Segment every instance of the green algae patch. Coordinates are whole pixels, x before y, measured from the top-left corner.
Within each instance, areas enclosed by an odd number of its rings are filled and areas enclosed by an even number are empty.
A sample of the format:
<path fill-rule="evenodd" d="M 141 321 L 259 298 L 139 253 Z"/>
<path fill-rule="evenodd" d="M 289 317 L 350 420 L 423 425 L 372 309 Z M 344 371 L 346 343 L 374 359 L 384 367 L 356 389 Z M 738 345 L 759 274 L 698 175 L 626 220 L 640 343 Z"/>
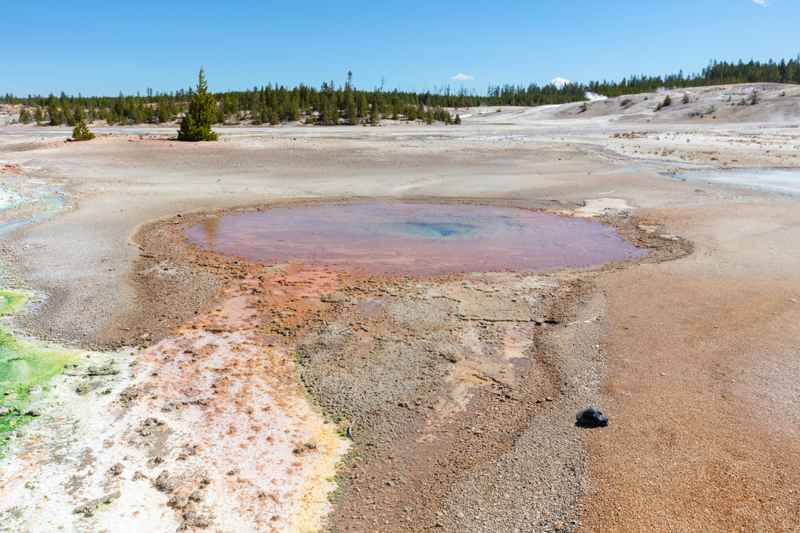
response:
<path fill-rule="evenodd" d="M 27 301 L 27 296 L 21 293 L 7 290 L 0 290 L 0 316 L 5 316 L 12 315 L 18 311 Z"/>
<path fill-rule="evenodd" d="M 28 409 L 35 390 L 46 390 L 47 384 L 52 378 L 62 372 L 65 366 L 76 361 L 79 356 L 73 351 L 65 350 L 18 338 L 4 327 L 0 326 L 0 456 L 11 433 L 37 414 Z M 0 291 L 0 316 L 12 314 L 20 309 L 27 300 L 25 295 L 10 291 Z"/>

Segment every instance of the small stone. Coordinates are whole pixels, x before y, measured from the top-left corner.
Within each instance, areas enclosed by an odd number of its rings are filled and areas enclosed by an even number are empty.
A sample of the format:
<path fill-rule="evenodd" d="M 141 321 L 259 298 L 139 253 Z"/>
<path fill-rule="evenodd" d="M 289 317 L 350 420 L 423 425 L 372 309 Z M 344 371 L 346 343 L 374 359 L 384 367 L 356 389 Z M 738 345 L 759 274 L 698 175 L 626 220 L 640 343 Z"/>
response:
<path fill-rule="evenodd" d="M 120 497 L 121 493 L 118 491 L 106 495 L 102 497 L 88 502 L 74 509 L 72 513 L 82 515 L 87 518 L 89 518 L 93 516 L 100 506 L 109 504 Z"/>
<path fill-rule="evenodd" d="M 211 522 L 209 518 L 204 515 L 193 510 L 189 510 L 191 511 L 186 511 L 183 515 L 183 525 L 187 528 L 197 528 L 204 529 L 209 527 Z"/>
<path fill-rule="evenodd" d="M 459 362 L 459 357 L 457 354 L 453 353 L 448 353 L 446 354 L 442 354 L 442 357 L 449 362 L 454 364 Z"/>
<path fill-rule="evenodd" d="M 608 424 L 608 417 L 604 415 L 598 408 L 590 407 L 579 411 L 576 415 L 576 426 L 586 428 L 591 428 L 606 427 Z"/>
<path fill-rule="evenodd" d="M 183 509 L 187 506 L 189 501 L 187 497 L 184 496 L 174 495 L 167 501 L 167 506 L 176 509 Z"/>
<path fill-rule="evenodd" d="M 87 376 L 95 377 L 96 376 L 104 376 L 115 375 L 119 373 L 119 370 L 115 369 L 110 363 L 99 367 L 95 366 L 89 366 L 87 370 Z"/>
<path fill-rule="evenodd" d="M 170 493 L 174 490 L 175 486 L 174 481 L 170 479 L 168 472 L 165 470 L 160 473 L 154 482 L 155 488 L 161 492 Z"/>
<path fill-rule="evenodd" d="M 348 302 L 348 297 L 344 294 L 336 292 L 335 293 L 325 294 L 320 297 L 320 301 L 324 303 L 338 304 Z"/>

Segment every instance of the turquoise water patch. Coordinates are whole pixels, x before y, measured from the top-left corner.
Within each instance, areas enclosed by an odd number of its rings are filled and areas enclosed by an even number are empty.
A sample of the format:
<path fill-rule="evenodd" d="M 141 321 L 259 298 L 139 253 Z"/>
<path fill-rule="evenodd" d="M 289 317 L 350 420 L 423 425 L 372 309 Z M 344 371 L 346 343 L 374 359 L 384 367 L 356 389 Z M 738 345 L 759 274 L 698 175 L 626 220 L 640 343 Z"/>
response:
<path fill-rule="evenodd" d="M 408 235 L 429 238 L 449 238 L 463 236 L 467 236 L 477 231 L 478 227 L 475 225 L 463 223 L 431 222 L 417 221 L 409 221 L 401 223 L 383 225 L 385 230 L 398 232 Z"/>
<path fill-rule="evenodd" d="M 17 193 L 4 187 L 0 187 L 0 211 L 14 207 L 22 202 L 23 198 Z"/>
<path fill-rule="evenodd" d="M 46 220 L 64 209 L 67 203 L 65 194 L 58 188 L 38 180 L 30 179 L 25 176 L 4 176 L 3 181 L 0 185 L 0 235 L 7 234 L 29 224 Z"/>

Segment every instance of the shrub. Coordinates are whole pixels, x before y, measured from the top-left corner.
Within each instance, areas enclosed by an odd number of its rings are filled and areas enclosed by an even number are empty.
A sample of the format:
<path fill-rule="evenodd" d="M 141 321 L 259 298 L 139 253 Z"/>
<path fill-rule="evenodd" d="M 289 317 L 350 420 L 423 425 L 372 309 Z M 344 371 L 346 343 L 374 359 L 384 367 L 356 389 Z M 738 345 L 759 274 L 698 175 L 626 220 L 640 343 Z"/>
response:
<path fill-rule="evenodd" d="M 95 138 L 95 134 L 91 132 L 86 124 L 83 120 L 80 120 L 73 129 L 72 136 L 72 141 L 86 141 L 91 140 Z"/>
<path fill-rule="evenodd" d="M 669 107 L 672 103 L 670 95 L 666 95 L 666 96 L 663 101 L 656 106 L 655 111 L 659 111 L 665 107 Z"/>

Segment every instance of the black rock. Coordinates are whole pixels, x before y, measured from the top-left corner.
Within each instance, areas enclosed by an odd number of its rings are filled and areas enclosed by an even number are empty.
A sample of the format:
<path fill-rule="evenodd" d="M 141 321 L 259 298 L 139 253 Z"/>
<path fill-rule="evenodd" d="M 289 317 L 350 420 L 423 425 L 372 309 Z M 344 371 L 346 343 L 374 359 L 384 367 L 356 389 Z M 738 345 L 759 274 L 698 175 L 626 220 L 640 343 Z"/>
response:
<path fill-rule="evenodd" d="M 593 407 L 589 407 L 578 412 L 576 416 L 576 426 L 586 428 L 591 428 L 604 427 L 608 425 L 608 417 L 603 415 L 603 414 L 600 410 Z"/>

